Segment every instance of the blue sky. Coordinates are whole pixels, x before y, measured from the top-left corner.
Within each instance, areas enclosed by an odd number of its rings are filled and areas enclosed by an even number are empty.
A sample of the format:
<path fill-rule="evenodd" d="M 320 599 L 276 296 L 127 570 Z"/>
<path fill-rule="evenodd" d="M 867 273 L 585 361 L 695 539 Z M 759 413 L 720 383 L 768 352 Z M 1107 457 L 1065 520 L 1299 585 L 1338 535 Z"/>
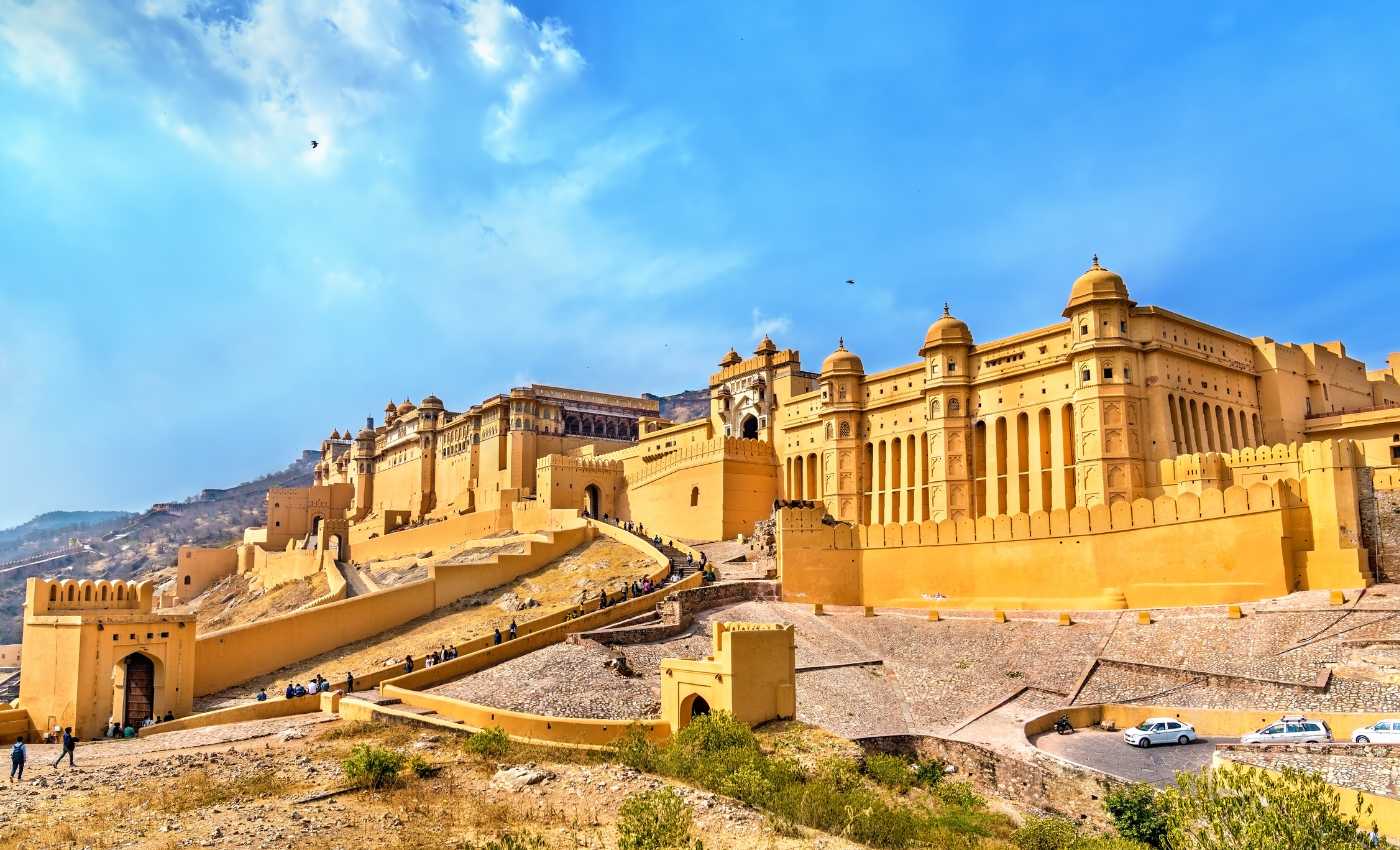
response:
<path fill-rule="evenodd" d="M 1115 4 L 786 3 L 556 3 L 227 0 L 108 3 L 0 0 L 0 404 L 0 527 L 54 508 L 132 508 L 253 477 L 396 400 L 436 392 L 454 409 L 527 381 L 659 394 L 698 387 L 730 344 L 748 352 L 764 329 L 816 365 L 842 334 L 872 370 L 908 362 L 945 299 L 982 340 L 1056 321 L 1071 283 L 1095 253 L 1124 276 L 1133 295 L 1245 333 L 1301 342 L 1339 338 L 1375 367 L 1397 343 L 1392 301 L 1400 288 L 1400 14 L 1392 4 L 1162 4 L 1155 13 Z"/>

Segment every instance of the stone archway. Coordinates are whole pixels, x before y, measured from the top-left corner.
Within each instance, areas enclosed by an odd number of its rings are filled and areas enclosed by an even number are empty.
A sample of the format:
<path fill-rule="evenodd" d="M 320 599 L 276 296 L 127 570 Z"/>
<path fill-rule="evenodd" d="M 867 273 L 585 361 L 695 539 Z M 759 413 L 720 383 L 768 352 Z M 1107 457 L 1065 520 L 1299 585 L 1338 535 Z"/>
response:
<path fill-rule="evenodd" d="M 758 420 L 754 415 L 750 414 L 743 419 L 740 426 L 740 436 L 744 439 L 758 439 L 759 435 L 759 427 Z"/>
<path fill-rule="evenodd" d="M 697 692 L 685 697 L 681 705 L 680 720 L 682 727 L 697 717 L 711 714 L 711 708 L 707 700 Z"/>
<path fill-rule="evenodd" d="M 588 484 L 584 490 L 584 507 L 590 516 L 596 518 L 601 516 L 601 505 L 602 501 L 600 488 L 595 484 Z"/>

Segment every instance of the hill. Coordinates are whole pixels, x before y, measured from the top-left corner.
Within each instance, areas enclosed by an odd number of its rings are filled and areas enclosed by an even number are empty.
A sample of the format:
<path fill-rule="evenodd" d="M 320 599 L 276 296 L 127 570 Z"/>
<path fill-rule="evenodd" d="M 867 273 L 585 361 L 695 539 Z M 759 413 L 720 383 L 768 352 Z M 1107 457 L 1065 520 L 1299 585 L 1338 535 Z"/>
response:
<path fill-rule="evenodd" d="M 160 581 L 173 576 L 179 545 L 223 546 L 241 539 L 245 527 L 259 525 L 265 520 L 265 496 L 270 487 L 310 485 L 313 479 L 314 456 L 304 455 L 285 468 L 223 490 L 205 490 L 182 501 L 158 503 L 141 514 L 106 511 L 55 511 L 10 530 L 29 529 L 22 535 L 0 538 L 0 564 L 63 549 L 76 537 L 83 549 L 69 556 L 34 567 L 0 572 L 0 645 L 20 641 L 25 579 L 32 575 L 51 575 L 76 578 L 149 579 Z"/>
<path fill-rule="evenodd" d="M 135 515 L 122 511 L 51 511 L 39 515 L 26 522 L 8 529 L 0 529 L 0 543 L 14 543 L 34 537 L 53 535 L 68 531 L 74 531 L 92 526 L 128 519 Z"/>
<path fill-rule="evenodd" d="M 710 398 L 708 389 L 685 390 L 671 395 L 660 396 L 644 392 L 641 397 L 659 402 L 661 417 L 676 423 L 686 422 L 706 416 L 709 412 Z"/>

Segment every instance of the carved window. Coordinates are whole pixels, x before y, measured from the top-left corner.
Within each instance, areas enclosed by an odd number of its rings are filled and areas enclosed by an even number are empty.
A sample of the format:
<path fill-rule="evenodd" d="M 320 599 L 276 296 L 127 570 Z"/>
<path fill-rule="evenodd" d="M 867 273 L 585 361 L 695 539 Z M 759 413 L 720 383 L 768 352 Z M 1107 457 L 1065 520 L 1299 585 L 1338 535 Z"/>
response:
<path fill-rule="evenodd" d="M 949 374 L 954 374 L 957 370 L 957 361 L 949 359 L 948 364 L 948 368 L 947 370 Z"/>
<path fill-rule="evenodd" d="M 957 398 L 949 399 L 948 409 L 949 411 L 949 415 L 958 415 L 960 411 L 960 402 Z"/>
<path fill-rule="evenodd" d="M 930 418 L 937 418 L 940 416 L 941 410 L 939 399 L 933 399 L 930 404 Z"/>
<path fill-rule="evenodd" d="M 839 425 L 838 433 L 841 438 L 849 438 L 851 432 L 850 423 L 847 421 L 841 421 Z"/>

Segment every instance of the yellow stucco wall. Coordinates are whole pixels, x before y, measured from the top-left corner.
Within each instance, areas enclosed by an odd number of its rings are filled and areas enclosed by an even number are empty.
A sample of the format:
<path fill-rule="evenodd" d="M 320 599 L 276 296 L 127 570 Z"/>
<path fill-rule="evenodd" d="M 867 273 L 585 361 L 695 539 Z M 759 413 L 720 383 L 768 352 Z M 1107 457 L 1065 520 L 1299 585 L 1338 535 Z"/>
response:
<path fill-rule="evenodd" d="M 1367 586 L 1366 553 L 1359 543 L 1355 446 L 1327 441 L 1294 448 L 1294 470 L 1302 479 L 1261 480 L 1246 488 L 1234 485 L 1109 505 L 953 521 L 860 526 L 829 522 L 824 508 L 784 508 L 778 512 L 778 561 L 785 599 L 802 602 L 903 607 L 1086 609 L 1190 605 L 1248 601 L 1287 593 L 1296 588 L 1350 588 Z M 1151 553 L 1150 570 L 1144 570 L 1143 553 Z"/>
<path fill-rule="evenodd" d="M 795 634 L 792 625 L 736 622 L 723 622 L 712 625 L 712 654 L 703 660 L 663 659 L 660 670 L 662 718 L 671 729 L 678 730 L 688 723 L 702 700 L 706 711 L 726 711 L 745 724 L 755 725 L 774 719 L 791 719 L 796 713 Z"/>
<path fill-rule="evenodd" d="M 212 584 L 236 572 L 238 564 L 238 552 L 236 548 L 211 549 L 191 546 L 180 546 L 177 555 L 177 569 L 175 595 L 180 602 L 187 602 L 200 594 Z"/>

